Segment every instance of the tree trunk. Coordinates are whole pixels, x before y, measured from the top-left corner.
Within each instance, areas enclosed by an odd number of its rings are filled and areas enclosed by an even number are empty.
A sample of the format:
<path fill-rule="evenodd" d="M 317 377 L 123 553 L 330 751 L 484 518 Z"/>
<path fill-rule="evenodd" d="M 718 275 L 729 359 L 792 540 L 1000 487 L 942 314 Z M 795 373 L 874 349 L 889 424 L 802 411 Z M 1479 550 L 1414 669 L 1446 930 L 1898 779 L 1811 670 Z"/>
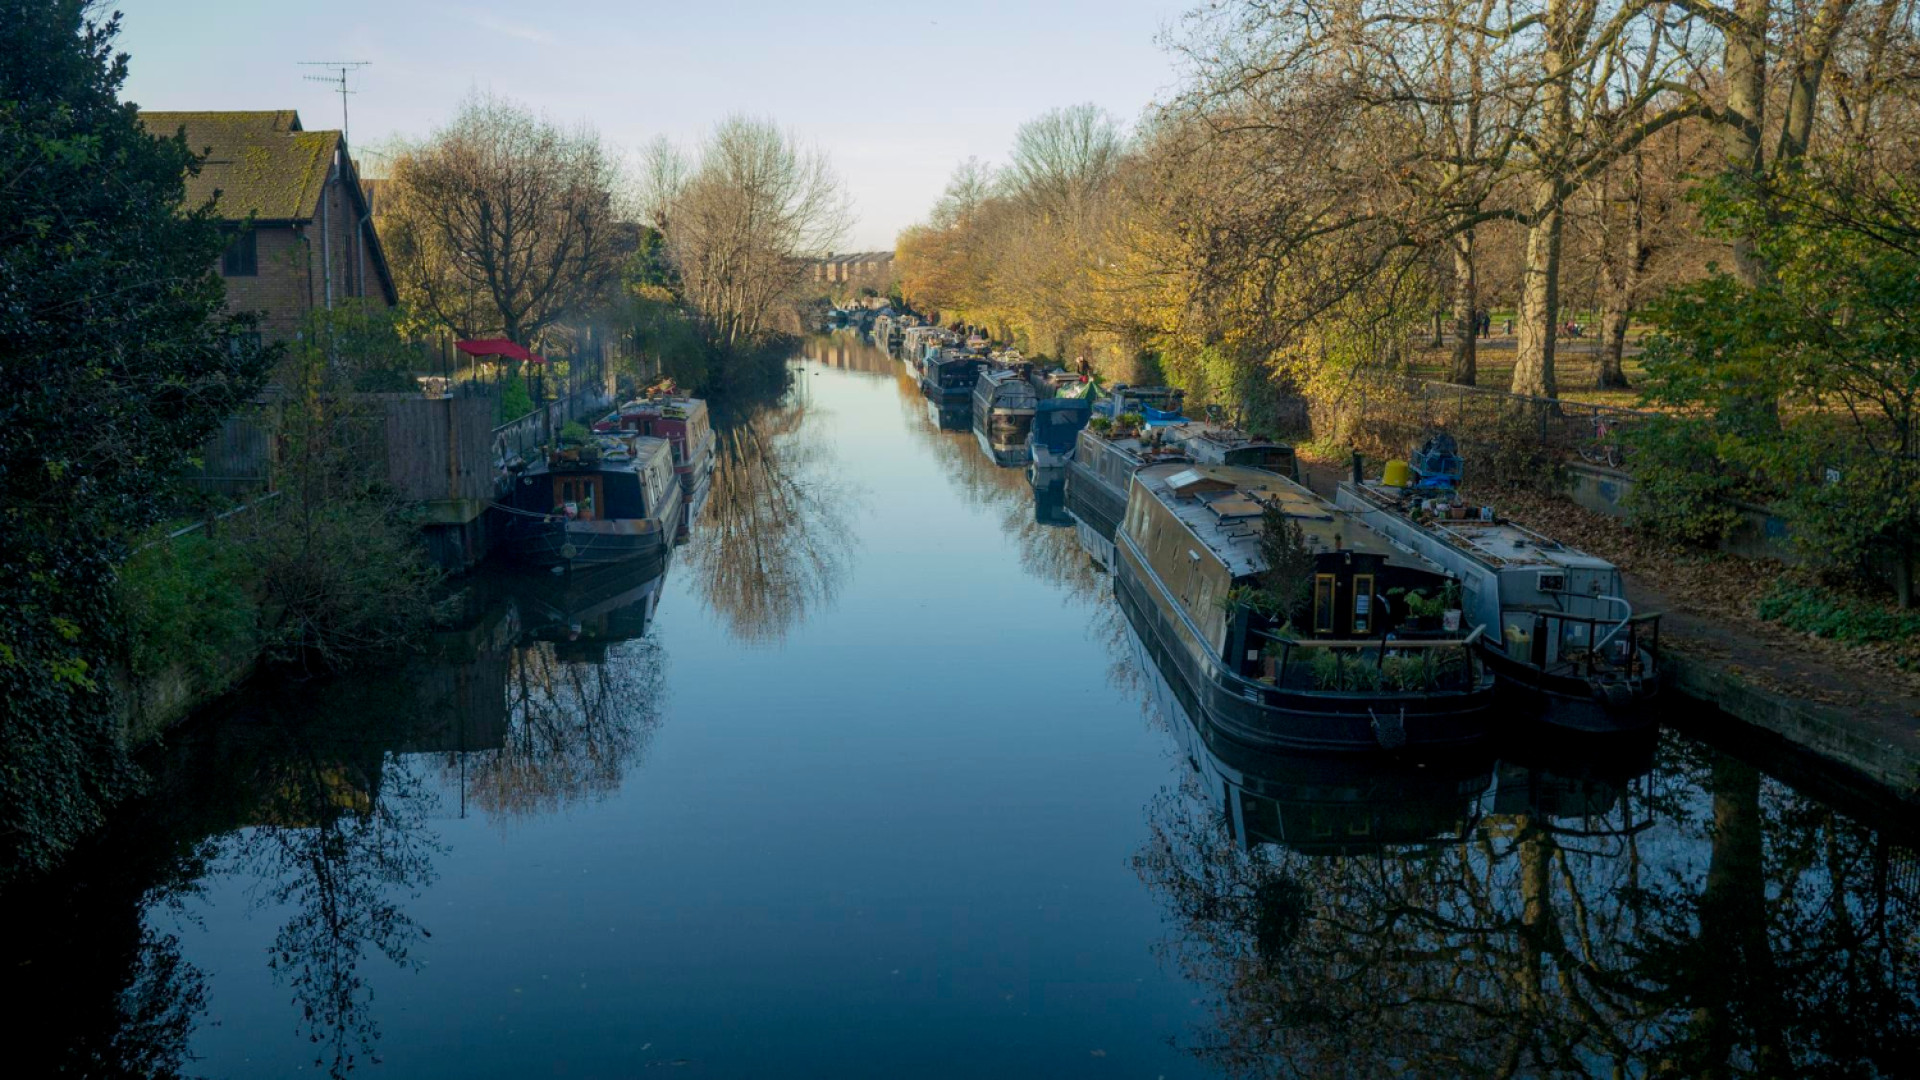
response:
<path fill-rule="evenodd" d="M 1723 147 L 1728 175 L 1737 184 L 1753 185 L 1762 178 L 1768 13 L 1770 0 L 1736 0 L 1733 24 L 1725 29 L 1726 122 L 1723 131 Z M 1734 271 L 1739 280 L 1750 288 L 1760 282 L 1762 270 L 1751 236 L 1735 235 L 1732 245 Z"/>
<path fill-rule="evenodd" d="M 1600 332 L 1602 349 L 1596 386 L 1601 389 L 1624 389 L 1629 385 L 1624 373 L 1624 348 L 1629 324 L 1647 255 L 1644 240 L 1640 190 L 1637 184 L 1629 196 L 1625 227 L 1624 250 L 1609 253 L 1617 262 L 1605 278 Z"/>
<path fill-rule="evenodd" d="M 1516 360 L 1510 391 L 1514 393 L 1551 398 L 1558 397 L 1554 366 L 1558 309 L 1558 292 L 1563 216 L 1550 181 L 1541 181 L 1538 204 L 1552 207 L 1539 214 L 1528 232 L 1517 329 Z"/>
<path fill-rule="evenodd" d="M 1477 377 L 1477 353 L 1478 309 L 1476 267 L 1474 261 L 1472 232 L 1467 232 L 1458 237 L 1452 245 L 1454 269 L 1451 300 L 1455 339 L 1448 381 L 1463 385 L 1475 385 Z"/>

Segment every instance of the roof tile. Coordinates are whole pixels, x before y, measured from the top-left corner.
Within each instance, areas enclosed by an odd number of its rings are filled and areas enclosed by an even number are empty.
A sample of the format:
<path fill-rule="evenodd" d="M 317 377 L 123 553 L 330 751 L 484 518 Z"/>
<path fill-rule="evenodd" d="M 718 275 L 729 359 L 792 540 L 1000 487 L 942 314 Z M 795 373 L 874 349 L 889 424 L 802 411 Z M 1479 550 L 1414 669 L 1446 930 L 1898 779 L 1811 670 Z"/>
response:
<path fill-rule="evenodd" d="M 140 118 L 152 134 L 169 135 L 184 128 L 189 149 L 209 155 L 197 177 L 188 178 L 186 204 L 198 205 L 218 194 L 217 213 L 227 220 L 311 221 L 341 136 L 337 131 L 304 131 L 294 110 L 263 111 L 143 112 Z"/>

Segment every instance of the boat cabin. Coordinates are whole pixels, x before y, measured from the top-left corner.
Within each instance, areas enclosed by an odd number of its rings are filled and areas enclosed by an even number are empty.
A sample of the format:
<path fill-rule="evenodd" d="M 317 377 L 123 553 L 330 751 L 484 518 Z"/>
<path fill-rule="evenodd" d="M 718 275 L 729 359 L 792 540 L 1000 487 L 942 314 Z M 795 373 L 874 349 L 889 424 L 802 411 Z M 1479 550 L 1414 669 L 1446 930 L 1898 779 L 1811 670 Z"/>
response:
<path fill-rule="evenodd" d="M 1108 391 L 1095 405 L 1095 413 L 1113 420 L 1127 413 L 1139 413 L 1150 426 L 1180 422 L 1184 399 L 1184 391 L 1174 388 L 1160 386 L 1138 387 L 1121 384 Z"/>
<path fill-rule="evenodd" d="M 1199 463 L 1232 465 L 1269 471 L 1299 482 L 1300 476 L 1295 452 L 1290 445 L 1255 437 L 1242 430 L 1210 422 L 1191 421 L 1165 428 L 1169 440 L 1183 448 L 1192 460 Z"/>

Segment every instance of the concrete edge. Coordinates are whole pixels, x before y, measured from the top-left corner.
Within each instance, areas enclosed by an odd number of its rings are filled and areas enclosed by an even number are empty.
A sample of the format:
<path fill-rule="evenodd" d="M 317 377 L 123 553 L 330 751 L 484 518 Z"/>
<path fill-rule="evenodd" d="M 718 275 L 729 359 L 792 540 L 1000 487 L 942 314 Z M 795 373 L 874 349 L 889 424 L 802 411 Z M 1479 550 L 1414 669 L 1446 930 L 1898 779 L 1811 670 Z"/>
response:
<path fill-rule="evenodd" d="M 1899 802 L 1920 802 L 1920 747 L 1904 746 L 1866 735 L 1841 711 L 1792 698 L 1760 688 L 1722 664 L 1669 649 L 1663 651 L 1664 682 L 1674 691 L 1715 706 L 1740 722 L 1778 736 L 1786 742 L 1854 772 L 1884 789 Z"/>

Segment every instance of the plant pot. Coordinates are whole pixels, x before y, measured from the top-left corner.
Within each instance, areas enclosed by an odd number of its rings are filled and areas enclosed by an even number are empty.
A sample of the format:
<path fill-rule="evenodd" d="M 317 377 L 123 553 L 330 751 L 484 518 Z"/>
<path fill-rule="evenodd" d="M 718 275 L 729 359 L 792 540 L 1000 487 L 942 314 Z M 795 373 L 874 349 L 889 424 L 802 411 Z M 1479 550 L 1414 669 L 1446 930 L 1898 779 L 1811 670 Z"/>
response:
<path fill-rule="evenodd" d="M 1462 611 L 1458 609 L 1450 609 L 1443 614 L 1442 621 L 1443 628 L 1449 632 L 1458 632 L 1462 625 Z"/>
<path fill-rule="evenodd" d="M 1405 621 L 1408 629 L 1416 631 L 1435 631 L 1442 629 L 1442 617 L 1437 615 L 1412 615 Z"/>

